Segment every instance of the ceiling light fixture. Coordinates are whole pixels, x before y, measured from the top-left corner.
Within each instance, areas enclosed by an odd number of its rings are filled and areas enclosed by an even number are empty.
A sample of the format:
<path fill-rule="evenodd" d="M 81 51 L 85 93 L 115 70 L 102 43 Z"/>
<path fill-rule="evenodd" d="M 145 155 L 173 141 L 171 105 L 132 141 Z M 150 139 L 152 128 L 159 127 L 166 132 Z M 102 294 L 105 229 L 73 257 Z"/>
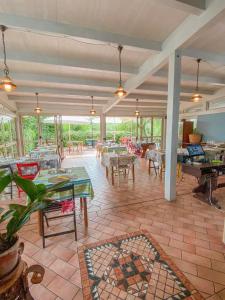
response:
<path fill-rule="evenodd" d="M 121 59 L 121 55 L 123 48 L 123 46 L 121 45 L 118 46 L 119 56 L 119 86 L 114 94 L 115 94 L 116 97 L 122 98 L 126 96 L 127 94 L 127 92 L 123 89 L 122 82 L 122 75 L 121 77 L 122 69 Z"/>
<path fill-rule="evenodd" d="M 90 112 L 91 115 L 95 115 L 96 113 L 95 109 L 94 111 L 93 100 L 93 96 L 91 96 L 91 104 L 92 104 Z"/>
<path fill-rule="evenodd" d="M 138 117 L 140 116 L 140 110 L 139 112 L 138 107 L 139 99 L 136 99 L 136 105 L 135 116 Z"/>
<path fill-rule="evenodd" d="M 10 92 L 16 88 L 16 85 L 14 84 L 9 76 L 9 69 L 7 63 L 6 54 L 5 39 L 4 34 L 7 28 L 6 26 L 2 25 L 0 25 L 0 29 L 2 33 L 3 52 L 4 58 L 4 72 L 5 76 L 4 77 L 1 81 L 0 84 L 0 88 L 5 90 L 5 92 Z"/>
<path fill-rule="evenodd" d="M 36 91 L 35 96 L 36 94 L 36 102 L 37 100 L 36 104 L 36 108 L 34 110 L 36 114 L 40 114 L 42 111 L 42 110 L 39 106 L 39 102 L 38 95 L 39 95 Z"/>
<path fill-rule="evenodd" d="M 194 94 L 192 95 L 191 100 L 194 102 L 199 102 L 202 98 L 202 97 L 199 93 L 199 70 L 201 59 L 199 59 L 201 58 L 197 59 L 197 73 L 196 86 Z"/>

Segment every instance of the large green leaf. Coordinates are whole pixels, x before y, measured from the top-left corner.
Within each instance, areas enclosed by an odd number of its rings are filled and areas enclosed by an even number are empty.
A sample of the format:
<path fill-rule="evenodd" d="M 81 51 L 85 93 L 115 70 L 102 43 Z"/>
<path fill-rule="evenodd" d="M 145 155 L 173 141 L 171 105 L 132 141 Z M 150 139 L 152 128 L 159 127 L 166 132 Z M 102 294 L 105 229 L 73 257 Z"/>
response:
<path fill-rule="evenodd" d="M 15 204 L 9 204 L 9 210 L 2 214 L 3 210 L 0 207 L 0 213 L 2 213 L 0 219 L 0 223 L 8 219 L 9 219 L 8 223 L 6 227 L 6 237 L 9 241 L 29 220 L 31 215 L 36 211 L 44 209 L 48 205 L 51 200 L 51 197 L 55 194 L 55 190 L 60 188 L 67 184 L 70 181 L 64 181 L 47 188 L 44 184 L 39 184 L 35 185 L 32 181 L 22 178 L 16 174 L 10 175 L 4 172 L 0 172 L 0 193 L 12 180 L 26 193 L 29 198 L 27 205 Z"/>
<path fill-rule="evenodd" d="M 9 209 L 13 211 L 17 211 L 20 215 L 21 214 L 27 209 L 27 206 L 19 204 L 9 204 Z"/>
<path fill-rule="evenodd" d="M 25 179 L 21 177 L 16 174 L 13 175 L 15 183 L 28 195 L 28 196 L 31 201 L 34 201 L 37 197 L 37 188 L 35 184 L 30 180 Z"/>
<path fill-rule="evenodd" d="M 12 178 L 10 174 L 3 175 L 6 173 L 3 173 L 1 177 L 0 175 L 0 193 L 4 192 L 3 191 L 9 184 L 12 180 Z"/>
<path fill-rule="evenodd" d="M 0 222 L 1 224 L 3 222 L 12 216 L 13 212 L 14 211 L 9 210 L 7 211 L 3 214 L 1 215 Z"/>

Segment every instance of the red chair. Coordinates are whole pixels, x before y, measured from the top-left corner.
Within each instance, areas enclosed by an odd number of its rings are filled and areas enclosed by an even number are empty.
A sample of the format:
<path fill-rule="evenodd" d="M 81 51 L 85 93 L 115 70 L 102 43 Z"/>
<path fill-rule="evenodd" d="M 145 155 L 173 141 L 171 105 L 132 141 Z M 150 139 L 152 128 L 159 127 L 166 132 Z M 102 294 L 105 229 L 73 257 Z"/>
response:
<path fill-rule="evenodd" d="M 25 179 L 31 180 L 31 181 L 35 178 L 38 173 L 40 169 L 38 162 L 34 162 L 30 163 L 17 163 L 17 167 L 18 173 L 19 176 Z M 18 188 L 19 198 L 21 193 L 23 191 L 19 186 Z"/>

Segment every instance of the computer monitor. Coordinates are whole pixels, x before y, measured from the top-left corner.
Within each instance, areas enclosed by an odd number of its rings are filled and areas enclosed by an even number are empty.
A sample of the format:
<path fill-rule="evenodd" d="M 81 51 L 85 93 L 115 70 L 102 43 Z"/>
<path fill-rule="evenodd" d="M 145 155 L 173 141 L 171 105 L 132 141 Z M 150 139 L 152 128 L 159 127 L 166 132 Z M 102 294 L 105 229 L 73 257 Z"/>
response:
<path fill-rule="evenodd" d="M 201 145 L 197 144 L 196 145 L 194 144 L 190 145 L 188 145 L 187 148 L 188 154 L 189 152 L 189 157 L 205 156 L 205 153 Z"/>

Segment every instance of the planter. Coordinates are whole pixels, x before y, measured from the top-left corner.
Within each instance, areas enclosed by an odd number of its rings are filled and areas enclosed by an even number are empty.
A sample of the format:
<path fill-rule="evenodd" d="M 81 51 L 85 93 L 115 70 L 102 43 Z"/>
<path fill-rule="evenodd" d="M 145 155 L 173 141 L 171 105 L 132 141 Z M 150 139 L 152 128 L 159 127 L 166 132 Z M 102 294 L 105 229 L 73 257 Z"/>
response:
<path fill-rule="evenodd" d="M 189 134 L 189 142 L 192 144 L 200 144 L 202 137 L 200 134 Z"/>
<path fill-rule="evenodd" d="M 7 275 L 9 275 L 16 267 L 19 261 L 19 260 L 24 248 L 24 243 L 19 241 L 19 238 L 17 238 L 17 240 L 15 244 L 10 248 L 4 252 L 0 254 L 0 280 L 4 280 L 4 276 L 5 278 L 7 276 L 7 280 L 8 279 L 10 279 L 10 276 L 8 276 Z"/>

